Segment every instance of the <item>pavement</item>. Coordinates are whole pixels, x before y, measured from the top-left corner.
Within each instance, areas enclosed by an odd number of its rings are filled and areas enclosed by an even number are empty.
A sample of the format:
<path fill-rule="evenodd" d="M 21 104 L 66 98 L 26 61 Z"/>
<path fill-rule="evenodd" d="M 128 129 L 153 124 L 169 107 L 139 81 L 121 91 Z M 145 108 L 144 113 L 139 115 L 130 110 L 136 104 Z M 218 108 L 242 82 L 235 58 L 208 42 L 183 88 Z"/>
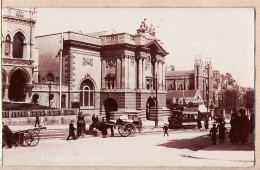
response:
<path fill-rule="evenodd" d="M 249 167 L 254 165 L 254 136 L 250 135 L 248 139 L 248 143 L 244 145 L 232 145 L 229 141 L 228 135 L 226 135 L 226 142 L 221 144 L 212 145 L 209 136 L 209 130 L 187 129 L 169 129 L 170 137 L 162 137 L 163 132 L 162 128 L 165 122 L 158 122 L 159 128 L 154 128 L 154 121 L 143 121 L 143 131 L 134 137 L 128 137 L 126 138 L 120 137 L 117 133 L 115 138 L 108 137 L 107 139 L 86 135 L 73 142 L 66 143 L 65 139 L 68 129 L 68 125 L 46 125 L 47 129 L 46 132 L 55 134 L 42 139 L 36 147 L 18 147 L 14 149 L 3 149 L 4 161 L 4 165 L 19 165 L 50 166 L 75 166 L 79 165 L 86 166 L 184 166 L 235 167 Z M 11 126 L 12 131 L 34 128 L 31 126 Z M 26 161 L 26 156 L 28 156 L 26 152 L 31 156 L 35 156 L 36 160 L 32 162 L 31 160 Z M 112 156 L 105 155 L 103 153 L 110 153 L 113 152 Z M 73 161 L 67 159 L 72 157 L 76 159 Z M 210 128 L 214 122 L 209 122 Z M 98 150 L 93 150 L 93 146 Z M 12 160 L 7 159 L 11 156 Z M 58 133 L 62 134 L 57 137 Z M 82 151 L 86 150 L 87 154 Z M 67 150 L 61 149 L 65 147 Z M 226 127 L 230 125 L 228 123 Z M 81 145 L 84 149 L 82 150 Z M 70 156 L 67 155 L 69 152 Z"/>

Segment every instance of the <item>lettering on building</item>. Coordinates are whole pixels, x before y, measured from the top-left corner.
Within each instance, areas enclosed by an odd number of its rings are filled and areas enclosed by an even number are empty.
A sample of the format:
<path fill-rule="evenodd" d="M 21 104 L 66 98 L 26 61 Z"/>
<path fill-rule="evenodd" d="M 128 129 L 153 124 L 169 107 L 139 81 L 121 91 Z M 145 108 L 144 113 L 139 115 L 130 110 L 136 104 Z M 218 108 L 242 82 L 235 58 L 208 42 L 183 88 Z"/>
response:
<path fill-rule="evenodd" d="M 16 16 L 22 18 L 24 17 L 24 12 L 18 10 L 16 13 Z"/>

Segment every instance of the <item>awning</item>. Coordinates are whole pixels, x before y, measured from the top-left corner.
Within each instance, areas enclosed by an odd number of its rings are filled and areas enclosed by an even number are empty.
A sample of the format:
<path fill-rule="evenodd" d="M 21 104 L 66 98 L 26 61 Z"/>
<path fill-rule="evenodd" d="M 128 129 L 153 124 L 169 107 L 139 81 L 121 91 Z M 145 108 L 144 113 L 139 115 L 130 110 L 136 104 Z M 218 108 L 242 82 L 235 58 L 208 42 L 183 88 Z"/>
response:
<path fill-rule="evenodd" d="M 207 112 L 207 109 L 205 105 L 203 104 L 204 105 L 199 105 L 198 111 L 199 110 L 201 112 Z"/>

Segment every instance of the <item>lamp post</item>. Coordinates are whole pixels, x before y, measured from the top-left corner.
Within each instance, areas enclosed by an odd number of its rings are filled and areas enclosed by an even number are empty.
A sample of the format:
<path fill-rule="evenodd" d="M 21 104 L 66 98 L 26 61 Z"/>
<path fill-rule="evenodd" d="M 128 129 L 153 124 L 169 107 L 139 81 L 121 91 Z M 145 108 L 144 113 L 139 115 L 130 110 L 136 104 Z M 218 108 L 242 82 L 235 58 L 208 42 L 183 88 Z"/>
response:
<path fill-rule="evenodd" d="M 156 108 L 155 113 L 155 128 L 158 128 L 158 87 L 161 87 L 159 86 L 164 87 L 166 86 L 162 83 L 163 84 L 160 84 L 156 81 L 158 80 L 157 76 L 157 72 L 154 79 L 155 87 L 155 97 L 156 99 L 155 108 L 156 106 L 155 110 Z"/>
<path fill-rule="evenodd" d="M 62 84 L 62 58 L 63 44 L 63 32 L 61 36 L 61 40 L 60 55 L 60 71 L 59 69 L 60 73 L 59 90 L 59 109 L 61 109 L 61 95 L 62 95 L 61 91 L 62 87 L 61 88 Z"/>
<path fill-rule="evenodd" d="M 155 128 L 158 128 L 158 101 L 157 96 L 158 94 L 157 85 L 158 87 L 157 82 L 157 72 L 156 74 L 155 81 L 155 85 L 156 99 L 156 105 L 155 118 Z"/>

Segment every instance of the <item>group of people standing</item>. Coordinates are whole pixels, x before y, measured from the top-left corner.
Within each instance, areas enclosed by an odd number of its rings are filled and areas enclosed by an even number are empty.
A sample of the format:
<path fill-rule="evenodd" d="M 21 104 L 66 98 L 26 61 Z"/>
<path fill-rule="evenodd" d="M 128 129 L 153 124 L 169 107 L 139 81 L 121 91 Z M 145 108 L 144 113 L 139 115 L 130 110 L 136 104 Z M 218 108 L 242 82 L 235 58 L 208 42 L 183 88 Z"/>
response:
<path fill-rule="evenodd" d="M 232 114 L 230 123 L 231 127 L 229 134 L 230 142 L 233 144 L 237 144 L 242 143 L 240 144 L 245 144 L 248 142 L 247 138 L 249 137 L 249 133 L 253 134 L 255 126 L 255 122 L 254 113 L 251 114 L 250 120 L 249 120 L 247 115 L 246 114 L 246 110 L 241 108 L 239 114 L 235 113 Z M 226 127 L 225 126 L 225 121 L 223 120 L 219 122 L 218 126 L 215 125 L 217 124 L 213 124 L 213 126 L 210 131 L 210 135 L 212 135 L 212 142 L 215 146 L 216 143 L 217 135 L 218 132 L 219 138 L 219 142 L 220 144 L 224 142 L 225 142 L 225 135 L 227 131 Z"/>
<path fill-rule="evenodd" d="M 246 110 L 242 109 L 240 109 L 240 115 L 236 114 L 238 113 L 233 113 L 231 116 L 231 122 L 230 120 L 231 127 L 230 134 L 229 132 L 230 141 L 232 144 L 236 144 L 240 143 L 243 144 L 247 143 L 247 139 L 249 135 L 250 132 L 252 135 L 255 127 L 254 120 L 255 122 L 254 113 L 251 114 L 250 121 L 246 115 Z"/>

